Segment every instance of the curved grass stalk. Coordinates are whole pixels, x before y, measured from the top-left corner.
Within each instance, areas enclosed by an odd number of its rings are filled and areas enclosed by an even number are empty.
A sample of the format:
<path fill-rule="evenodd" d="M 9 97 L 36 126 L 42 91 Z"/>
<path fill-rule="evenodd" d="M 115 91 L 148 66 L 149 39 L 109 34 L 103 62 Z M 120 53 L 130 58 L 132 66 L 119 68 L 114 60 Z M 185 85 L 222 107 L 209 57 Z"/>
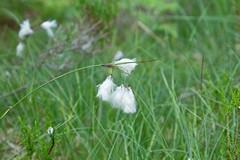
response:
<path fill-rule="evenodd" d="M 42 88 L 43 87 L 59 79 L 68 75 L 76 72 L 79 71 L 90 68 L 95 67 L 107 67 L 114 68 L 114 66 L 111 62 L 110 64 L 102 64 L 92 65 L 80 68 L 75 69 L 60 75 L 44 83 L 37 87 L 27 94 L 16 103 L 12 106 L 8 106 L 5 111 L 2 111 L 3 114 L 1 115 L 0 120 L 4 118 L 6 115 L 7 114 L 20 103 L 23 101 L 35 92 Z M 125 62 L 117 64 L 116 65 L 126 64 L 131 63 L 145 63 L 150 62 L 157 61 L 160 59 L 155 59 L 151 60 L 146 60 L 134 62 Z"/>
<path fill-rule="evenodd" d="M 99 67 L 102 65 L 100 64 L 96 65 L 93 65 L 80 68 L 75 69 L 60 75 L 44 83 L 37 87 L 27 94 L 16 103 L 12 106 L 9 106 L 4 112 L 0 118 L 0 120 L 4 118 L 6 114 L 14 108 L 20 103 L 23 101 L 35 92 L 42 88 L 43 87 L 59 79 L 68 75 L 76 72 L 79 71 L 90 68 L 95 67 Z"/>

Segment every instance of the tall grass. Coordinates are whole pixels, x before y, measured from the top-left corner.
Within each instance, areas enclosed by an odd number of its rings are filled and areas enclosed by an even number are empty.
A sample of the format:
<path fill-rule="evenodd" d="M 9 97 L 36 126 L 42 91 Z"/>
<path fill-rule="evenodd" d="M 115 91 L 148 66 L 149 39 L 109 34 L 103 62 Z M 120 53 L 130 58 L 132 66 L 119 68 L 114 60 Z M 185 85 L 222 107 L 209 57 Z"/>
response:
<path fill-rule="evenodd" d="M 0 81 L 1 97 L 0 103 L 2 114 L 6 113 L 0 121 L 1 128 L 0 132 L 1 136 L 0 155 L 3 159 L 24 158 L 27 153 L 26 147 L 22 138 L 21 125 L 17 117 L 21 117 L 23 123 L 31 129 L 37 121 L 37 131 L 40 136 L 34 140 L 35 150 L 40 150 L 42 146 L 38 141 L 44 141 L 47 149 L 50 145 L 47 129 L 49 125 L 53 126 L 55 131 L 56 143 L 51 154 L 50 158 L 55 159 L 172 159 L 211 159 L 240 158 L 234 155 L 234 145 L 239 134 L 236 129 L 239 120 L 238 113 L 239 95 L 235 93 L 239 87 L 239 58 L 237 46 L 239 42 L 239 27 L 237 11 L 233 10 L 234 6 L 230 1 L 190 1 L 173 2 L 178 6 L 176 10 L 160 12 L 156 15 L 151 13 L 156 8 L 149 6 L 143 6 L 138 0 L 131 2 L 121 2 L 117 8 L 127 10 L 126 14 L 132 15 L 136 20 L 132 23 L 126 23 L 127 27 L 123 31 L 113 27 L 110 44 L 106 39 L 108 45 L 101 44 L 96 47 L 102 46 L 101 53 L 87 58 L 65 70 L 55 70 L 46 65 L 38 68 L 32 64 L 38 63 L 37 54 L 43 49 L 38 46 L 44 46 L 36 36 L 28 39 L 28 53 L 23 59 L 17 59 L 14 55 L 16 42 L 12 39 L 0 40 L 10 47 L 8 51 L 4 46 L 0 53 L 1 73 Z M 133 114 L 126 114 L 113 108 L 107 103 L 99 101 L 96 97 L 96 85 L 108 76 L 108 71 L 101 67 L 85 67 L 99 64 L 112 62 L 113 53 L 120 48 L 125 53 L 125 57 L 135 58 L 142 60 L 158 58 L 160 61 L 139 64 L 132 74 L 128 82 L 133 90 L 137 101 L 137 112 Z M 172 31 L 166 30 L 158 30 L 151 25 L 159 26 L 170 21 L 178 35 L 171 35 Z M 114 70 L 117 84 L 121 82 L 118 70 Z M 108 16 L 111 12 L 104 13 L 104 9 L 97 5 L 102 11 L 100 17 Z M 11 30 L 10 37 L 16 37 L 17 32 Z M 143 9 L 145 14 L 151 14 L 144 17 L 139 17 Z M 11 72 L 11 77 L 5 76 L 5 71 Z M 95 4 L 86 1 L 86 6 Z M 145 27 L 140 26 L 138 22 L 144 23 Z M 154 19 L 146 20 L 146 17 L 152 17 Z M 160 43 L 159 39 L 164 42 L 165 46 Z M 76 72 L 75 68 L 83 68 Z M 53 42 L 47 42 L 49 47 Z M 6 108 L 15 104 L 15 107 Z M 115 12 L 116 6 L 112 6 Z M 239 154 L 239 148 L 235 151 Z M 64 51 L 65 55 L 70 52 Z M 118 36 L 122 34 L 127 36 Z"/>

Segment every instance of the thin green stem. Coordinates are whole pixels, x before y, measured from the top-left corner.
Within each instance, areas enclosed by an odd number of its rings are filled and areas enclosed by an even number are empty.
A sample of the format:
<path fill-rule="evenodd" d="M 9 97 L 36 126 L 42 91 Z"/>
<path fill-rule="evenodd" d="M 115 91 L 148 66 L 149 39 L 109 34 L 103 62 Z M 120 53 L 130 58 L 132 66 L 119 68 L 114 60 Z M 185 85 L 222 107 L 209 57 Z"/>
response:
<path fill-rule="evenodd" d="M 157 61 L 161 60 L 159 59 L 154 59 L 152 60 L 145 60 L 133 62 L 123 62 L 114 64 L 114 63 L 105 64 L 101 64 L 102 67 L 113 68 L 115 66 L 125 64 L 137 63 L 137 64 L 141 63 L 145 63 Z"/>
<path fill-rule="evenodd" d="M 160 59 L 156 59 L 152 60 L 146 60 L 135 62 L 126 62 L 115 64 L 100 64 L 88 66 L 84 67 L 69 71 L 70 72 L 65 73 L 54 78 L 44 83 L 37 87 L 27 94 L 16 103 L 12 106 L 10 106 L 6 109 L 7 110 L 2 112 L 4 112 L 0 118 L 0 120 L 4 118 L 6 115 L 8 113 L 20 103 L 23 101 L 35 92 L 42 88 L 43 87 L 53 82 L 54 81 L 59 79 L 68 75 L 76 72 L 79 71 L 90 68 L 95 67 L 109 67 L 113 68 L 116 65 L 131 63 L 144 63 L 151 62 L 159 60 Z"/>
<path fill-rule="evenodd" d="M 202 89 L 203 85 L 202 87 L 203 83 L 203 74 L 204 60 L 204 52 L 202 55 L 201 69 L 201 73 L 200 78 L 201 76 L 200 86 L 200 90 L 202 93 Z"/>
<path fill-rule="evenodd" d="M 16 103 L 12 106 L 9 106 L 7 109 L 0 118 L 0 120 L 4 118 L 6 114 L 10 111 L 27 98 L 35 92 L 42 88 L 43 87 L 53 82 L 54 81 L 59 79 L 68 75 L 76 72 L 79 71 L 90 68 L 95 67 L 99 67 L 102 65 L 100 64 L 96 65 L 93 65 L 84 67 L 69 71 L 70 72 L 65 73 L 54 78 L 44 83 L 37 87 L 27 94 Z"/>

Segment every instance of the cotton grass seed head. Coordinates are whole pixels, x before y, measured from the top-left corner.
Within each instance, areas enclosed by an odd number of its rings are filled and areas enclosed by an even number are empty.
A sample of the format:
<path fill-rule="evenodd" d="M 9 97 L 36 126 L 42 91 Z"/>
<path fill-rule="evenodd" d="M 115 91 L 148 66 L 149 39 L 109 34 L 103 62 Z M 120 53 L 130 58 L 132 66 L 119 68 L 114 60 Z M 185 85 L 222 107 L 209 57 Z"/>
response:
<path fill-rule="evenodd" d="M 104 101 L 108 101 L 112 93 L 116 86 L 116 84 L 114 84 L 112 77 L 112 75 L 108 76 L 104 82 L 98 85 L 97 84 L 98 90 L 97 97 L 102 100 Z"/>
<path fill-rule="evenodd" d="M 11 73 L 9 71 L 5 71 L 5 74 L 6 78 L 10 78 L 11 77 Z"/>
<path fill-rule="evenodd" d="M 124 58 L 123 59 L 116 61 L 113 62 L 113 65 L 120 69 L 122 72 L 123 76 L 127 77 L 128 76 L 132 73 L 131 72 L 135 69 L 136 65 L 138 64 L 134 62 L 136 62 L 136 58 L 132 59 Z"/>
<path fill-rule="evenodd" d="M 53 127 L 50 126 L 47 130 L 48 135 L 52 135 L 54 131 Z"/>
<path fill-rule="evenodd" d="M 25 44 L 21 42 L 17 45 L 16 50 L 16 55 L 20 57 L 24 56 L 23 55 L 24 45 Z"/>
<path fill-rule="evenodd" d="M 33 30 L 31 29 L 29 20 L 28 19 L 24 21 L 22 22 L 24 23 L 20 24 L 20 29 L 19 34 L 18 34 L 20 39 L 23 39 L 28 36 L 32 34 L 33 34 Z"/>
<path fill-rule="evenodd" d="M 122 51 L 118 50 L 115 54 L 113 58 L 113 61 L 116 61 L 120 59 L 124 56 L 124 53 Z"/>
<path fill-rule="evenodd" d="M 120 109 L 121 110 L 125 113 L 135 113 L 137 107 L 135 97 L 132 91 L 131 87 L 125 87 L 123 83 L 121 86 L 115 86 L 117 85 L 113 83 L 113 81 L 111 74 L 103 83 L 98 85 L 98 90 L 97 97 L 102 100 L 108 102 L 114 108 Z M 122 74 L 126 77 L 130 75 L 130 74 L 135 68 L 137 64 L 135 58 L 133 59 L 123 58 L 123 59 L 116 61 L 115 61 L 110 64 L 104 64 L 100 66 L 111 68 L 119 68 L 122 72 Z"/>
<path fill-rule="evenodd" d="M 125 93 L 125 87 L 122 85 L 117 87 L 116 88 L 113 93 L 112 93 L 110 97 L 109 102 L 113 108 L 117 108 L 121 109 L 123 108 L 122 106 L 123 102 L 122 101 L 124 100 L 123 97 Z"/>
<path fill-rule="evenodd" d="M 122 103 L 122 108 L 123 112 L 128 113 L 135 113 L 136 111 L 136 104 L 135 97 L 133 93 L 131 88 L 129 87 L 124 89 L 127 91 L 125 91 L 123 105 Z"/>
<path fill-rule="evenodd" d="M 52 28 L 56 28 L 57 27 L 57 23 L 56 20 L 52 20 L 52 21 L 49 20 L 44 22 L 40 25 L 44 30 L 46 30 L 47 33 L 50 38 L 54 38 L 54 34 L 52 30 Z"/>
<path fill-rule="evenodd" d="M 135 113 L 136 111 L 136 103 L 134 95 L 130 87 L 126 88 L 122 85 L 120 86 L 118 86 L 114 92 L 112 94 L 109 100 L 109 101 L 113 108 L 118 108 L 122 110 L 126 113 Z"/>

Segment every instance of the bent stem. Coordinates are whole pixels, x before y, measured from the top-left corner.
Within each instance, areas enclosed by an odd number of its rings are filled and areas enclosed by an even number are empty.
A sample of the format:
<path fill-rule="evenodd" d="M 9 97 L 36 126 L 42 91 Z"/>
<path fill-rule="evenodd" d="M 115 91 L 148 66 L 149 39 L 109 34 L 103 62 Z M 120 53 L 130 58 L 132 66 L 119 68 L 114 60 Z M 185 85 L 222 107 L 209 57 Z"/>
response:
<path fill-rule="evenodd" d="M 133 62 L 124 62 L 113 64 L 114 63 L 105 64 L 101 64 L 102 67 L 112 68 L 119 65 L 126 64 L 137 63 L 137 64 L 141 63 L 145 63 L 157 61 L 161 60 L 159 59 L 153 59 L 151 60 L 145 60 Z"/>
<path fill-rule="evenodd" d="M 4 118 L 8 112 L 12 110 L 14 108 L 20 103 L 23 101 L 35 92 L 42 88 L 43 87 L 55 81 L 56 80 L 57 80 L 68 75 L 76 72 L 79 71 L 90 68 L 95 67 L 99 67 L 102 65 L 100 64 L 96 65 L 93 65 L 80 68 L 78 68 L 74 70 L 72 70 L 68 72 L 58 76 L 42 84 L 36 88 L 32 90 L 32 91 L 27 94 L 16 103 L 12 106 L 9 106 L 7 109 L 0 118 L 0 120 Z"/>
<path fill-rule="evenodd" d="M 115 64 L 115 65 L 111 63 L 107 64 L 100 64 L 88 66 L 76 69 L 63 74 L 56 77 L 44 83 L 37 87 L 27 94 L 16 103 L 12 106 L 8 106 L 5 112 L 4 110 L 3 113 L 1 117 L 0 116 L 0 120 L 4 118 L 6 115 L 8 113 L 20 103 L 23 101 L 35 92 L 42 88 L 43 87 L 53 82 L 54 81 L 59 79 L 68 75 L 76 72 L 79 71 L 90 68 L 95 67 L 101 67 L 101 66 L 103 67 L 114 68 L 115 66 L 116 65 L 132 63 L 145 63 L 150 62 L 157 61 L 160 59 L 155 59 L 151 60 L 146 60 L 134 62 L 126 62 Z"/>

